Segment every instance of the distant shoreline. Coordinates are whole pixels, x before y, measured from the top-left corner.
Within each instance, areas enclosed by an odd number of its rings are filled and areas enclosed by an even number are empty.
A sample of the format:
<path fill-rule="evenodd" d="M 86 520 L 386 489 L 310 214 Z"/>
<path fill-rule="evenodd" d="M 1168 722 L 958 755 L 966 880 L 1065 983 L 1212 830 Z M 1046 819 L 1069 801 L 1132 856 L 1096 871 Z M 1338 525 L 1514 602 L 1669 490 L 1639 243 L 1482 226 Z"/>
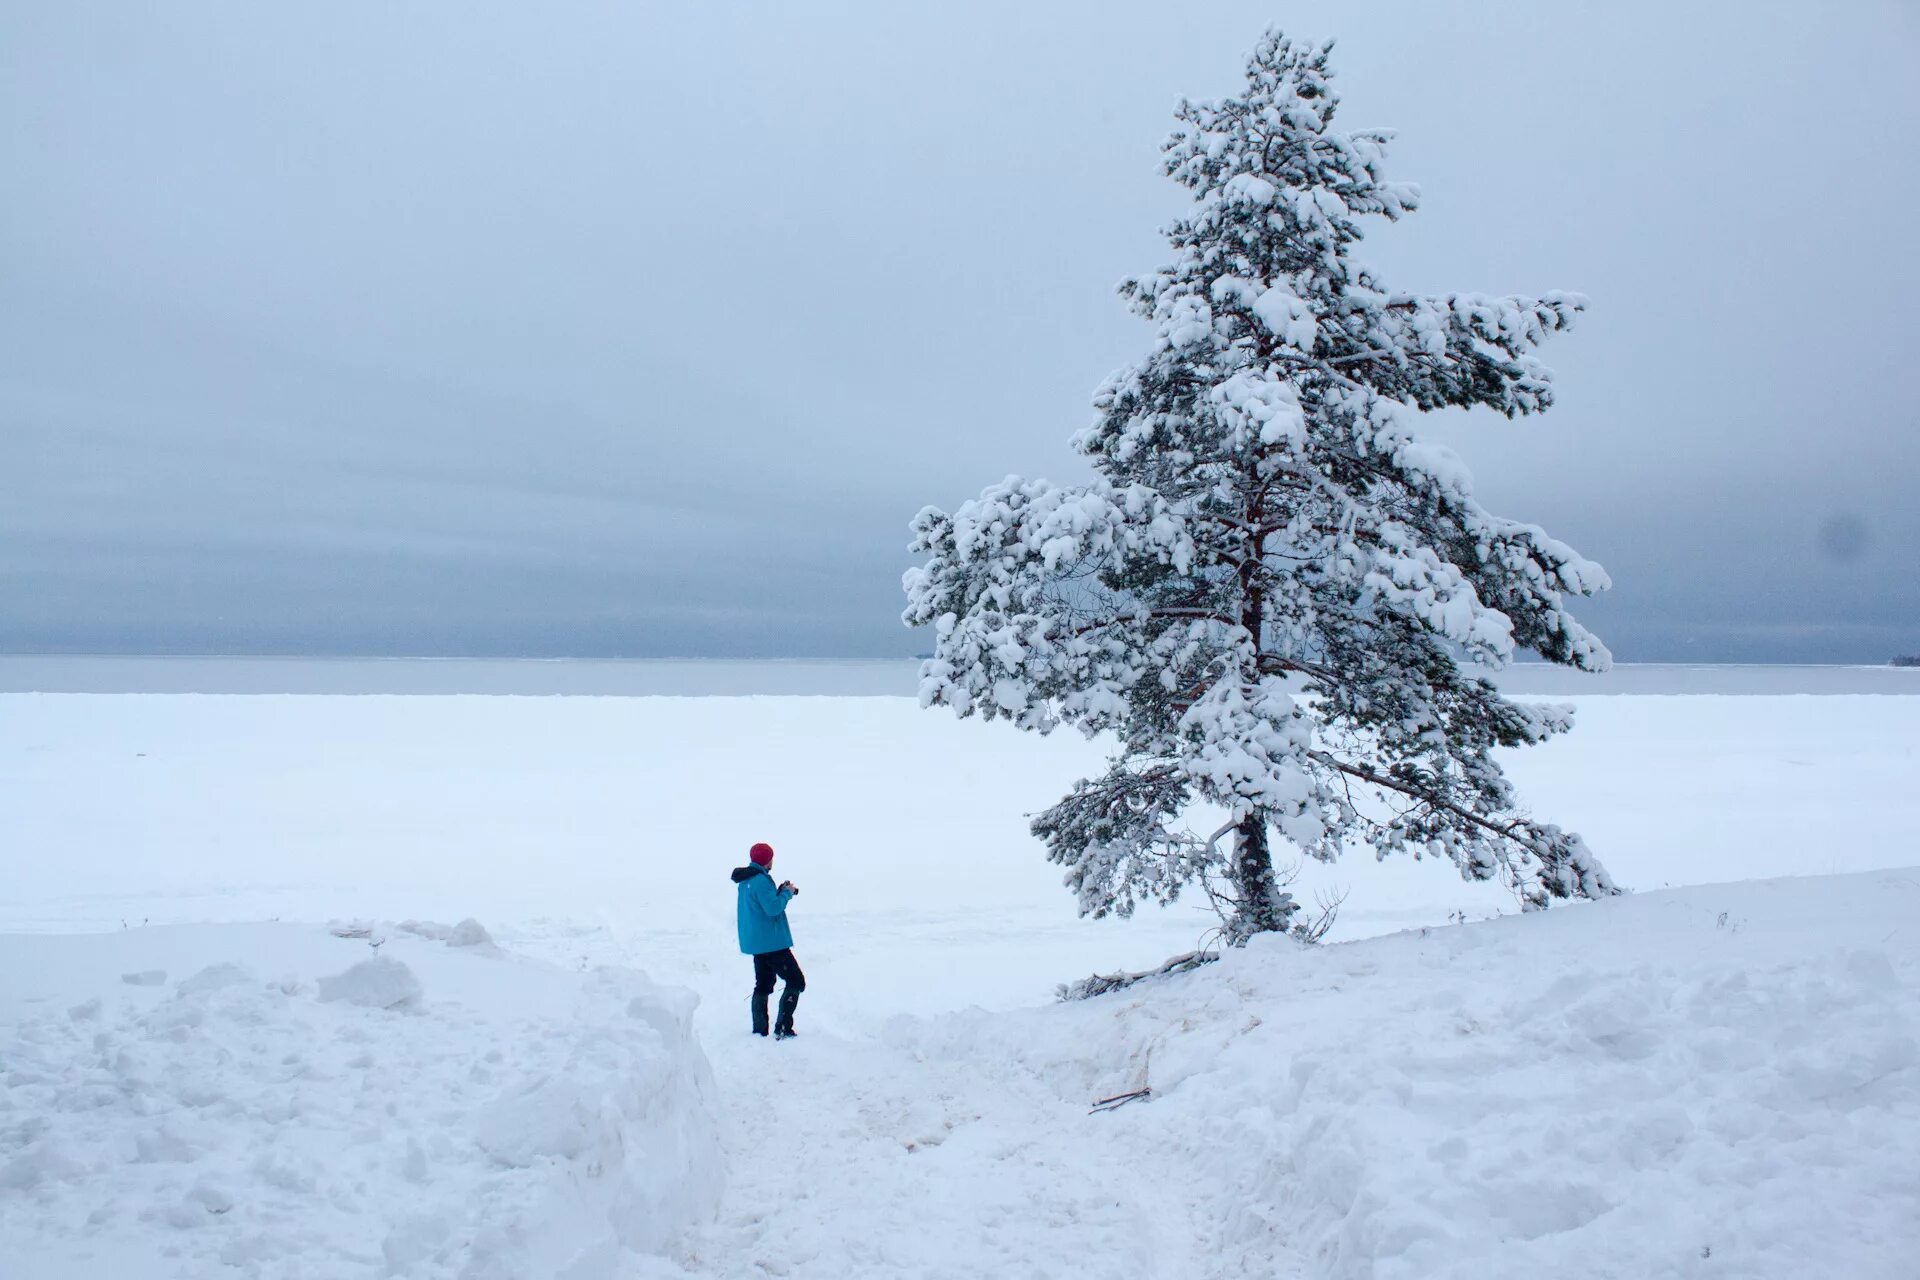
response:
<path fill-rule="evenodd" d="M 0 661 L 19 659 L 53 659 L 151 661 L 185 660 L 189 661 L 402 662 L 567 663 L 786 663 L 842 664 L 895 663 L 923 660 L 925 654 L 902 657 L 870 658 L 793 656 L 789 657 L 659 656 L 378 654 L 327 653 L 149 653 L 90 651 L 22 651 L 0 651 Z"/>
<path fill-rule="evenodd" d="M 714 696 L 915 696 L 920 658 L 826 659 L 459 657 L 231 655 L 0 654 L 0 694 L 416 695 L 671 697 Z M 1508 693 L 1529 697 L 1850 694 L 1920 695 L 1920 669 L 1834 664 L 1623 663 L 1598 676 L 1533 661 L 1517 664 L 1494 677 Z"/>

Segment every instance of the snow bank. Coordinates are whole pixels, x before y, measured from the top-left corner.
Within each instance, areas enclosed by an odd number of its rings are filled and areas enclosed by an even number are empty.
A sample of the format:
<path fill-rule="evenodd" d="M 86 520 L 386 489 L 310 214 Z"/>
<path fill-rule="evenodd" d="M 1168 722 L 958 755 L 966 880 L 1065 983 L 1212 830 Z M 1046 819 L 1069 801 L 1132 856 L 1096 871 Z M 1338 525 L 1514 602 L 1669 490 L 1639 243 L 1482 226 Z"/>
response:
<path fill-rule="evenodd" d="M 1920 869 L 1698 888 L 1304 951 L 1275 939 L 1196 972 L 1089 1001 L 1012 1015 L 976 1013 L 939 1023 L 898 1022 L 891 1036 L 924 1056 L 1021 1065 L 1073 1100 L 1151 1088 L 1151 1098 L 1084 1121 L 1121 1130 L 1215 1237 L 1201 1275 L 1257 1274 L 1282 1249 L 1310 1257 L 1310 1274 L 1329 1278 L 1562 1277 L 1911 1277 L 1920 1236 Z"/>
<path fill-rule="evenodd" d="M 420 982 L 407 966 L 390 957 L 375 957 L 355 964 L 343 973 L 320 978 L 317 985 L 319 1001 L 341 1000 L 364 1007 L 392 1010 L 411 1009 L 419 1004 L 422 992 Z M 180 994 L 189 994 L 184 983 Z"/>
<path fill-rule="evenodd" d="M 467 921 L 439 941 L 399 936 L 376 949 L 317 928 L 275 925 L 168 927 L 89 936 L 0 936 L 0 1238 L 8 1243 L 8 1277 L 140 1275 L 543 1277 L 612 1277 L 632 1251 L 655 1252 L 716 1209 L 721 1183 L 711 1072 L 691 1030 L 694 997 L 617 968 L 582 975 L 488 953 L 484 931 Z"/>

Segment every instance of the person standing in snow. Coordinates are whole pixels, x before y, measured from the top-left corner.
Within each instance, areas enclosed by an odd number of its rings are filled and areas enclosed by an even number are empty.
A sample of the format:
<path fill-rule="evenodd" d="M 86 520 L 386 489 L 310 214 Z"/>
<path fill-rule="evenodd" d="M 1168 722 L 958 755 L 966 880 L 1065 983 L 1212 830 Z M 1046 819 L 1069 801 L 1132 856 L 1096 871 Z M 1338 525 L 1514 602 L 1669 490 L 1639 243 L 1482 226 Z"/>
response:
<path fill-rule="evenodd" d="M 784 984 L 772 1030 L 776 1039 L 794 1038 L 793 1016 L 800 993 L 805 990 L 805 978 L 792 952 L 792 935 L 786 915 L 787 905 L 798 892 L 789 880 L 774 885 L 770 872 L 774 851 L 766 842 L 752 845 L 749 864 L 731 872 L 737 888 L 737 926 L 740 950 L 754 959 L 755 979 L 752 997 L 752 1033 L 762 1036 L 768 1035 L 768 1001 L 778 977 Z"/>

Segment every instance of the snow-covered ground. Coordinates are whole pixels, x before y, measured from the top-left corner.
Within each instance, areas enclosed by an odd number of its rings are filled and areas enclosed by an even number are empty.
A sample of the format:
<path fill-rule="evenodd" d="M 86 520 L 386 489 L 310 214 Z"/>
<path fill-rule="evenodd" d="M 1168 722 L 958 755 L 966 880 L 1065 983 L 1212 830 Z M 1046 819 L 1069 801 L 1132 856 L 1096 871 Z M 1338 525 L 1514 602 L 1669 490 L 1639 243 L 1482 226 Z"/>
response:
<path fill-rule="evenodd" d="M 873 1035 L 823 1017 L 790 1045 L 747 1037 L 730 1000 L 705 1025 L 719 1087 L 686 1034 L 685 1001 L 618 969 L 582 975 L 384 930 L 380 954 L 309 925 L 167 926 L 100 935 L 0 937 L 0 1225 L 12 1276 L 923 1277 L 1781 1277 L 1905 1278 L 1920 1237 L 1920 869 L 1670 890 L 1576 910 L 1423 930 L 1311 950 L 1261 942 L 1209 968 L 1075 1005 L 887 1018 Z M 1092 1101 L 1145 1088 L 1147 1098 L 1095 1114 Z M 419 984 L 361 967 L 406 965 Z"/>
<path fill-rule="evenodd" d="M 495 1280 L 562 1274 L 588 1280 L 622 1275 L 628 1250 L 658 1250 L 713 1214 L 723 1182 L 716 1085 L 691 1030 L 692 994 L 657 988 L 639 973 L 602 968 L 589 978 L 500 954 L 480 927 L 385 929 L 346 939 L 314 925 L 160 926 L 93 935 L 0 935 L 0 1234 L 8 1277 L 285 1276 L 403 1275 Z"/>
<path fill-rule="evenodd" d="M 1428 862 L 1313 868 L 1302 889 L 1349 889 L 1339 944 L 1306 954 L 1259 947 L 1191 975 L 1080 1005 L 1048 1005 L 1053 983 L 1190 949 L 1209 922 L 1190 906 L 1125 922 L 1080 923 L 1023 822 L 1098 759 L 1090 744 L 956 722 L 894 698 L 187 697 L 0 695 L 0 1013 L 0 1257 L 35 1260 L 25 1277 L 88 1274 L 49 1261 L 92 1247 L 125 1275 L 445 1275 L 477 1259 L 529 1276 L 576 1242 L 602 1274 L 646 1276 L 1906 1276 L 1920 1247 L 1920 1119 L 1914 1049 L 1920 874 L 1905 807 L 1920 766 L 1920 702 L 1899 696 L 1583 698 L 1574 734 L 1511 762 L 1540 814 L 1582 831 L 1624 884 L 1706 886 L 1520 918 L 1500 893 Z M 729 869 L 755 838 L 775 843 L 809 980 L 797 1043 L 772 1045 L 745 1034 L 746 963 L 733 951 Z M 366 943 L 289 922 L 373 918 L 422 987 L 410 1010 L 321 1001 L 318 980 L 371 956 Z M 522 1120 L 591 1112 L 593 1140 L 514 1165 L 489 1152 L 491 1108 L 541 1077 L 569 1082 Z M 401 931 L 392 921 L 482 919 L 507 955 L 481 954 Z M 677 1040 L 678 986 L 698 993 L 694 1043 Z M 687 1198 L 617 1212 L 619 1184 Z M 1152 1098 L 1089 1116 L 1091 1099 L 1145 1085 Z M 307 1162 L 285 1177 L 259 1154 L 281 1144 Z M 479 1219 L 556 1227 L 481 1239 Z M 142 1134 L 191 1159 L 141 1161 Z M 1761 884 L 1723 883 L 1807 872 L 1868 874 Z M 698 1212 L 719 1173 L 726 1168 L 716 1215 Z M 613 1142 L 629 1163 L 603 1179 Z"/>
<path fill-rule="evenodd" d="M 1124 1155 L 1141 1196 L 1124 1220 L 1180 1222 L 1194 1231 L 1185 1263 L 1107 1274 L 1417 1278 L 1468 1277 L 1912 1277 L 1920 1245 L 1920 867 L 1903 871 L 1762 882 L 1655 893 L 1577 910 L 1427 930 L 1307 951 L 1269 939 L 1204 970 L 1072 1006 L 898 1024 L 890 1039 L 917 1058 L 985 1076 L 1015 1064 L 1066 1104 L 1148 1088 L 1150 1099 L 1039 1131 L 1041 1141 Z"/>

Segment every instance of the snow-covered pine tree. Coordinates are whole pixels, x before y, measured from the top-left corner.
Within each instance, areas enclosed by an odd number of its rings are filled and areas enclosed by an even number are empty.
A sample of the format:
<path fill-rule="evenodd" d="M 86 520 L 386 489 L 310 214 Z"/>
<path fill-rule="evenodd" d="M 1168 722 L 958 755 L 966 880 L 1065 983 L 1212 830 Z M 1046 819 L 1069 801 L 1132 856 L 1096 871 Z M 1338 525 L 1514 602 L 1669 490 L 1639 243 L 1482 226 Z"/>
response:
<path fill-rule="evenodd" d="M 1156 332 L 1150 354 L 1097 391 L 1097 420 L 1074 439 L 1099 476 L 1083 488 L 1010 477 L 948 515 L 931 507 L 916 517 L 905 623 L 934 628 L 936 652 L 921 668 L 920 702 L 1044 732 L 1063 722 L 1119 742 L 1106 775 L 1083 781 L 1031 824 L 1089 915 L 1130 914 L 1139 899 L 1168 901 L 1198 876 L 1224 905 L 1230 939 L 1304 926 L 1275 876 L 1269 832 L 1326 861 L 1353 845 L 1449 858 L 1468 879 L 1503 878 L 1529 907 L 1617 891 L 1578 835 L 1525 816 L 1492 753 L 1566 730 L 1570 710 L 1512 703 L 1486 678 L 1523 646 L 1554 662 L 1602 671 L 1610 655 L 1562 604 L 1609 586 L 1604 571 L 1537 527 L 1492 516 L 1474 498 L 1469 473 L 1453 454 L 1415 436 L 1414 413 L 1484 405 L 1512 418 L 1550 407 L 1550 372 L 1531 353 L 1585 305 L 1577 294 L 1530 298 L 1396 293 L 1351 255 L 1365 216 L 1395 219 L 1417 207 L 1417 188 L 1382 177 L 1386 132 L 1336 132 L 1329 50 L 1268 33 L 1250 59 L 1241 96 L 1180 106 L 1164 169 L 1194 194 L 1192 212 L 1169 227 L 1173 263 L 1120 289 Z M 1204 806 L 1227 820 L 1208 836 L 1182 818 Z"/>

